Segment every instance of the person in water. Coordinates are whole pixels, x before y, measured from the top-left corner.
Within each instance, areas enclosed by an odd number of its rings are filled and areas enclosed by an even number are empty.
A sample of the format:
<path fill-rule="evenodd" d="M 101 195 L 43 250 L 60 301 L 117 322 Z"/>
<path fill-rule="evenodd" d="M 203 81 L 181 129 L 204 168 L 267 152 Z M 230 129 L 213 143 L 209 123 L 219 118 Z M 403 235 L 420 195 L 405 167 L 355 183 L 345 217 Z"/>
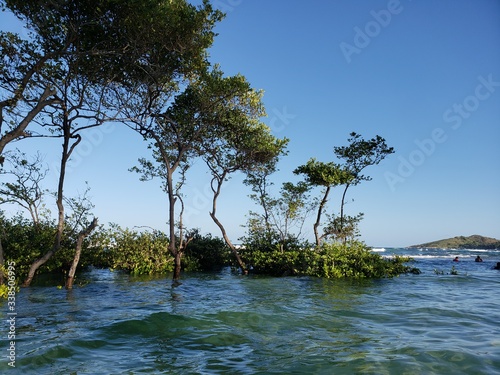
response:
<path fill-rule="evenodd" d="M 495 269 L 500 270 L 500 262 L 497 262 L 496 266 L 492 268 Z"/>
<path fill-rule="evenodd" d="M 453 259 L 454 262 L 458 262 L 459 261 L 459 257 L 458 256 Z"/>
<path fill-rule="evenodd" d="M 478 255 L 475 259 L 475 262 L 483 262 L 482 258 Z"/>

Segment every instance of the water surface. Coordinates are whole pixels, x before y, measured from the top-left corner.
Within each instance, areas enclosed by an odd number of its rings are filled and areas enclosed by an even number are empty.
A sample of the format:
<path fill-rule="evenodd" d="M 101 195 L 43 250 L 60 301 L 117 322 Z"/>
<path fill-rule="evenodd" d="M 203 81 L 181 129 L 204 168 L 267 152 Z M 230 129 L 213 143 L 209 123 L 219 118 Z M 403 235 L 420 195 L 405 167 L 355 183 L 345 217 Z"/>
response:
<path fill-rule="evenodd" d="M 308 278 L 276 278 L 238 275 L 228 269 L 216 274 L 185 274 L 180 285 L 175 286 L 166 278 L 137 278 L 106 270 L 93 270 L 81 276 L 87 283 L 69 292 L 54 286 L 24 288 L 17 294 L 16 349 L 16 369 L 7 366 L 7 306 L 0 305 L 3 320 L 0 373 L 46 374 L 364 374 L 500 374 L 500 301 L 499 297 L 500 271 L 491 269 L 500 258 L 499 251 L 447 251 L 431 249 L 378 249 L 382 255 L 409 254 L 416 258 L 415 265 L 424 272 L 419 275 L 407 275 L 392 279 L 355 281 Z M 473 262 L 478 253 L 485 262 Z M 460 262 L 452 262 L 453 256 L 459 256 Z"/>

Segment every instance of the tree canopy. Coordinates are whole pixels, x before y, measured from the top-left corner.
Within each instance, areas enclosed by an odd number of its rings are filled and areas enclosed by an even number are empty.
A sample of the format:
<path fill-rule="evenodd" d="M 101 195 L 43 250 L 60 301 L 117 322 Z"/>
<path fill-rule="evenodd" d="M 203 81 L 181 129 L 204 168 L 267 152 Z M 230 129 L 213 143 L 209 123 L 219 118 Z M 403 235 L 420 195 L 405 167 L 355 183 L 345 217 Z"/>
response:
<path fill-rule="evenodd" d="M 215 37 L 214 27 L 224 16 L 206 0 L 196 7 L 185 0 L 78 0 L 0 0 L 1 10 L 9 10 L 26 26 L 28 37 L 0 30 L 0 166 L 5 162 L 5 149 L 12 142 L 31 137 L 58 138 L 62 146 L 56 191 L 57 223 L 40 223 L 40 241 L 47 252 L 35 251 L 27 258 L 32 261 L 24 285 L 29 285 L 36 271 L 61 251 L 68 251 L 68 240 L 75 249 L 67 285 L 71 289 L 80 256 L 85 257 L 85 243 L 98 228 L 96 218 L 90 219 L 90 203 L 73 204 L 64 191 L 67 164 L 89 129 L 114 121 L 138 132 L 137 142 L 145 141 L 151 152 L 150 158 L 142 158 L 132 170 L 141 173 L 141 179 L 160 178 L 168 200 L 167 219 L 169 227 L 168 235 L 137 235 L 124 232 L 114 236 L 123 240 L 135 258 L 143 244 L 150 245 L 148 264 L 144 268 L 114 253 L 116 263 L 128 270 L 174 269 L 174 280 L 180 277 L 182 257 L 193 240 L 202 241 L 197 228 L 186 228 L 183 223 L 183 188 L 188 182 L 188 170 L 197 159 L 202 159 L 208 168 L 211 189 L 213 194 L 210 216 L 219 228 L 227 248 L 231 249 L 239 267 L 246 273 L 248 262 L 257 258 L 246 257 L 233 245 L 217 212 L 222 185 L 238 171 L 246 176 L 245 183 L 253 188 L 254 198 L 263 208 L 263 215 L 251 214 L 253 239 L 270 242 L 278 241 L 278 253 L 285 257 L 288 251 L 304 251 L 310 246 L 299 238 L 304 221 L 311 210 L 310 192 L 314 186 L 322 189 L 322 198 L 317 201 L 317 212 L 314 230 L 318 254 L 322 252 L 321 241 L 333 232 L 345 237 L 346 230 L 353 232 L 359 217 L 343 217 L 344 200 L 348 188 L 371 178 L 362 174 L 366 167 L 377 164 L 393 151 L 380 136 L 365 141 L 358 133 L 351 133 L 348 146 L 334 147 L 334 153 L 342 163 L 322 162 L 312 158 L 292 172 L 305 176 L 304 181 L 283 183 L 279 198 L 271 197 L 269 176 L 276 171 L 279 158 L 286 154 L 287 138 L 276 138 L 262 119 L 266 114 L 261 90 L 254 89 L 243 75 L 226 76 L 219 65 L 212 65 L 207 52 Z M 40 221 L 37 210 L 41 199 L 40 180 L 45 177 L 37 159 L 31 165 L 24 156 L 9 160 L 10 171 L 1 170 L 2 174 L 10 173 L 18 180 L 0 184 L 0 202 L 13 201 L 29 209 L 35 225 Z M 326 226 L 321 220 L 331 189 L 344 185 L 340 216 Z M 25 222 L 10 223 L 1 217 L 14 234 L 24 232 Z M 1 236 L 11 244 L 16 240 L 0 232 L 0 266 L 3 261 Z M 303 252 L 292 255 L 295 260 L 303 261 L 311 257 Z M 65 205 L 80 218 L 76 226 L 73 216 L 65 211 Z M 47 246 L 48 239 L 53 241 L 52 246 Z M 157 260 L 161 267 L 151 265 Z M 303 274 L 315 274 L 302 269 Z M 189 251 L 190 260 L 196 256 Z M 318 231 L 323 224 L 324 234 Z"/>
<path fill-rule="evenodd" d="M 34 263 L 25 284 L 29 284 L 37 268 L 48 260 L 60 247 L 64 224 L 64 184 L 66 164 L 82 138 L 81 131 L 115 119 L 137 124 L 142 120 L 152 120 L 160 127 L 168 123 L 168 116 L 181 117 L 188 108 L 183 105 L 193 100 L 194 86 L 208 67 L 206 49 L 211 45 L 214 36 L 213 27 L 223 14 L 213 9 L 207 0 L 197 7 L 183 0 L 145 1 L 66 1 L 25 1 L 7 0 L 1 3 L 3 9 L 7 8 L 23 22 L 29 31 L 29 42 L 16 35 L 4 32 L 0 36 L 0 46 L 4 52 L 0 75 L 0 83 L 5 83 L 4 99 L 0 104 L 0 154 L 9 142 L 31 136 L 54 136 L 63 138 L 63 144 L 57 198 L 59 217 L 58 231 L 53 249 Z M 187 84 L 188 88 L 166 112 L 166 104 Z M 140 112 L 125 111 L 131 108 L 139 108 Z M 140 123 L 137 128 L 144 132 L 144 124 Z M 181 154 L 178 162 L 185 156 Z"/>

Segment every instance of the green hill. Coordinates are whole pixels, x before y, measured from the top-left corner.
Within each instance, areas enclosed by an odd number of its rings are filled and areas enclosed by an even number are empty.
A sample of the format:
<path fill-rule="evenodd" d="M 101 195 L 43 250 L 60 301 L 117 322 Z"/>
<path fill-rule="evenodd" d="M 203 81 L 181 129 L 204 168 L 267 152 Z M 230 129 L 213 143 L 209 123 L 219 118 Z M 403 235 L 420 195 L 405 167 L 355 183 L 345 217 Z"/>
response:
<path fill-rule="evenodd" d="M 473 235 L 468 237 L 460 236 L 422 244 L 409 246 L 411 248 L 444 248 L 467 249 L 500 249 L 500 240 L 493 238 L 486 237 L 478 235 Z"/>

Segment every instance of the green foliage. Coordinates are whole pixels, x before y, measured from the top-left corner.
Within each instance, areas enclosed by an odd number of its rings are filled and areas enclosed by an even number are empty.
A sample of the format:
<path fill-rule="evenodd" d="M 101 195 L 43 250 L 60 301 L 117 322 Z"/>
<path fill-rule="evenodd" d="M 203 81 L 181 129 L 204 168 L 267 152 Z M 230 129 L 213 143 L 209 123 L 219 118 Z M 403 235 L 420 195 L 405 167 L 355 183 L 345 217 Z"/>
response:
<path fill-rule="evenodd" d="M 123 270 L 134 275 L 139 275 L 161 273 L 166 273 L 173 270 L 173 259 L 168 251 L 168 239 L 166 235 L 159 231 L 147 232 L 141 232 L 133 231 L 115 226 L 109 233 L 111 245 L 108 250 L 110 254 L 111 264 L 113 269 Z"/>
<path fill-rule="evenodd" d="M 7 299 L 8 295 L 8 286 L 6 284 L 2 284 L 1 286 L 0 284 L 0 300 L 5 299 Z"/>
<path fill-rule="evenodd" d="M 106 230 L 101 226 L 85 239 L 79 265 L 81 269 L 90 266 L 120 270 L 136 275 L 164 274 L 173 271 L 173 259 L 168 250 L 168 237 L 160 231 L 150 231 L 140 232 L 127 229 L 123 229 L 116 225 L 112 225 L 111 229 Z M 16 277 L 23 279 L 27 274 L 32 263 L 53 247 L 56 230 L 54 222 L 41 222 L 35 227 L 31 221 L 20 216 L 7 220 L 0 212 L 0 226 L 3 230 L 2 241 L 6 261 L 14 261 L 16 265 Z M 183 267 L 185 271 L 212 271 L 231 264 L 232 255 L 222 240 L 208 235 L 202 236 L 197 233 L 186 249 L 183 261 Z M 62 274 L 68 271 L 74 256 L 76 243 L 76 235 L 66 226 L 61 247 L 49 261 L 39 269 L 38 274 L 55 273 Z"/>
<path fill-rule="evenodd" d="M 9 219 L 0 214 L 0 228 L 2 228 L 2 243 L 5 260 L 16 262 L 16 277 L 23 278 L 27 275 L 31 264 L 42 256 L 54 246 L 56 227 L 54 222 L 45 220 L 35 224 L 19 215 Z M 39 273 L 64 272 L 68 270 L 73 259 L 76 245 L 76 234 L 66 225 L 60 250 L 46 263 L 39 269 Z M 103 229 L 97 230 L 84 241 L 82 253 L 79 264 L 81 268 L 91 265 L 107 266 L 111 263 L 105 258 L 108 254 L 102 245 Z"/>
<path fill-rule="evenodd" d="M 86 244 L 82 252 L 80 261 L 80 265 L 84 267 L 88 265 L 98 268 L 113 268 L 113 253 L 111 250 L 112 239 L 110 236 L 110 231 L 106 229 L 101 225 L 92 232 L 85 240 L 84 245 Z"/>
<path fill-rule="evenodd" d="M 304 275 L 328 278 L 379 278 L 392 277 L 407 273 L 419 273 L 419 270 L 405 264 L 412 260 L 408 257 L 396 256 L 392 258 L 384 258 L 377 254 L 371 252 L 363 243 L 355 241 L 347 244 L 338 243 L 324 244 L 319 248 L 297 248 L 283 252 L 278 249 L 267 251 L 246 249 L 244 253 L 245 261 L 252 266 L 254 272 L 277 276 L 290 275 Z"/>
<path fill-rule="evenodd" d="M 192 241 L 187 246 L 184 254 L 183 263 L 183 269 L 186 271 L 214 271 L 231 264 L 232 258 L 230 250 L 222 239 L 218 238 L 214 238 L 209 234 L 205 236 L 198 234 L 196 234 Z"/>
<path fill-rule="evenodd" d="M 79 73 L 86 74 L 97 83 L 113 77 L 114 82 L 126 82 L 147 75 L 152 75 L 152 70 L 161 67 L 164 72 L 164 82 L 168 82 L 180 73 L 188 73 L 204 64 L 206 57 L 205 50 L 212 44 L 215 34 L 212 30 L 215 24 L 223 18 L 222 13 L 212 8 L 208 1 L 197 7 L 184 0 L 120 0 L 81 0 L 77 2 L 37 0 L 6 0 L 4 5 L 26 24 L 31 32 L 31 36 L 44 51 L 51 51 L 51 56 L 56 58 L 65 53 L 71 54 Z"/>
<path fill-rule="evenodd" d="M 310 244 L 291 232 L 283 223 L 290 219 L 287 212 L 278 212 L 276 209 L 273 213 L 273 217 L 270 221 L 269 227 L 267 226 L 262 215 L 251 212 L 246 226 L 248 231 L 245 236 L 241 238 L 244 249 L 250 249 L 253 251 L 258 251 L 264 253 L 271 253 L 276 250 L 283 252 L 299 249 L 306 247 L 310 247 Z M 279 214 L 283 214 L 284 221 L 278 222 L 274 220 Z M 243 254 L 247 250 L 242 250 Z"/>
<path fill-rule="evenodd" d="M 280 193 L 280 197 L 276 199 L 271 197 L 266 190 L 269 185 L 266 180 L 268 175 L 265 170 L 257 171 L 249 173 L 245 183 L 251 186 L 255 193 L 249 196 L 264 209 L 262 214 L 251 211 L 248 218 L 247 225 L 247 235 L 242 238 L 245 245 L 250 248 L 266 251 L 274 248 L 276 244 L 280 250 L 290 249 L 291 247 L 299 246 L 300 239 L 300 232 L 305 220 L 312 208 L 312 204 L 309 196 L 310 186 L 302 181 L 296 184 L 289 182 L 283 183 Z"/>
<path fill-rule="evenodd" d="M 407 265 L 411 258 L 404 257 L 384 258 L 372 252 L 361 242 L 357 242 L 325 244 L 316 249 L 307 243 L 302 243 L 296 238 L 290 238 L 281 243 L 278 236 L 271 243 L 256 236 L 249 239 L 240 252 L 244 262 L 250 265 L 253 272 L 277 276 L 290 275 L 304 275 L 329 278 L 376 278 L 391 277 L 410 272 L 418 273 L 418 270 Z M 81 260 L 82 267 L 91 265 L 122 270 L 135 275 L 162 274 L 173 271 L 173 259 L 168 250 L 168 237 L 159 231 L 139 232 L 115 226 L 106 232 L 101 228 L 86 240 Z M 18 217 L 8 220 L 0 216 L 1 224 L 4 229 L 2 239 L 6 261 L 14 261 L 16 265 L 16 276 L 21 279 L 26 275 L 31 263 L 53 245 L 55 229 L 54 223 L 41 223 L 35 228 L 31 221 Z M 232 254 L 221 239 L 196 234 L 185 250 L 183 265 L 184 271 L 212 271 L 231 264 L 233 260 Z M 66 236 L 60 251 L 40 269 L 40 273 L 61 272 L 67 270 L 74 256 L 75 242 L 74 238 Z"/>
<path fill-rule="evenodd" d="M 331 162 L 326 163 L 318 161 L 312 157 L 306 164 L 298 167 L 294 170 L 294 174 L 301 174 L 305 175 L 306 182 L 314 186 L 320 186 L 329 187 L 336 186 L 348 183 L 353 180 L 353 175 L 341 165 Z"/>
<path fill-rule="evenodd" d="M 243 242 L 244 248 L 262 252 L 269 252 L 274 250 L 279 242 L 279 234 L 271 228 L 266 226 L 266 223 L 262 220 L 261 216 L 251 211 L 247 223 L 247 232 L 245 236 L 239 239 Z"/>
<path fill-rule="evenodd" d="M 306 266 L 303 262 L 305 253 L 308 250 L 296 250 L 282 251 L 277 244 L 274 249 L 269 248 L 264 251 L 255 249 L 246 249 L 241 252 L 242 257 L 252 272 L 259 274 L 263 274 L 275 276 L 302 275 Z"/>
<path fill-rule="evenodd" d="M 334 152 L 338 158 L 344 160 L 344 168 L 349 171 L 354 178 L 350 183 L 352 185 L 356 185 L 364 180 L 367 181 L 371 180 L 371 177 L 362 175 L 361 173 L 366 167 L 379 164 L 386 157 L 394 152 L 394 148 L 388 146 L 384 138 L 378 135 L 372 139 L 366 140 L 353 131 L 348 139 L 350 145 L 346 146 L 334 147 Z"/>
<path fill-rule="evenodd" d="M 30 221 L 20 216 L 16 216 L 9 220 L 2 216 L 0 217 L 2 232 L 2 244 L 6 261 L 14 261 L 16 264 L 16 276 L 23 277 L 27 275 L 30 265 L 37 259 L 53 246 L 55 234 L 55 228 L 52 222 L 42 221 L 36 226 Z M 46 263 L 41 271 L 46 272 L 55 271 L 54 263 Z"/>
<path fill-rule="evenodd" d="M 327 213 L 328 220 L 323 230 L 324 234 L 323 235 L 324 238 L 331 238 L 335 240 L 345 242 L 348 240 L 353 240 L 360 236 L 358 225 L 362 219 L 364 215 L 363 213 L 360 213 L 355 216 L 346 215 L 342 216 L 328 215 Z"/>
<path fill-rule="evenodd" d="M 390 258 L 385 258 L 375 253 L 370 252 L 368 247 L 361 242 L 356 241 L 345 244 L 337 243 L 322 245 L 316 256 L 317 266 L 306 273 L 311 275 L 330 278 L 339 278 L 343 277 L 356 278 L 376 278 L 393 277 L 404 273 L 417 272 L 415 269 L 405 264 L 412 260 L 408 257 L 397 256 Z"/>

